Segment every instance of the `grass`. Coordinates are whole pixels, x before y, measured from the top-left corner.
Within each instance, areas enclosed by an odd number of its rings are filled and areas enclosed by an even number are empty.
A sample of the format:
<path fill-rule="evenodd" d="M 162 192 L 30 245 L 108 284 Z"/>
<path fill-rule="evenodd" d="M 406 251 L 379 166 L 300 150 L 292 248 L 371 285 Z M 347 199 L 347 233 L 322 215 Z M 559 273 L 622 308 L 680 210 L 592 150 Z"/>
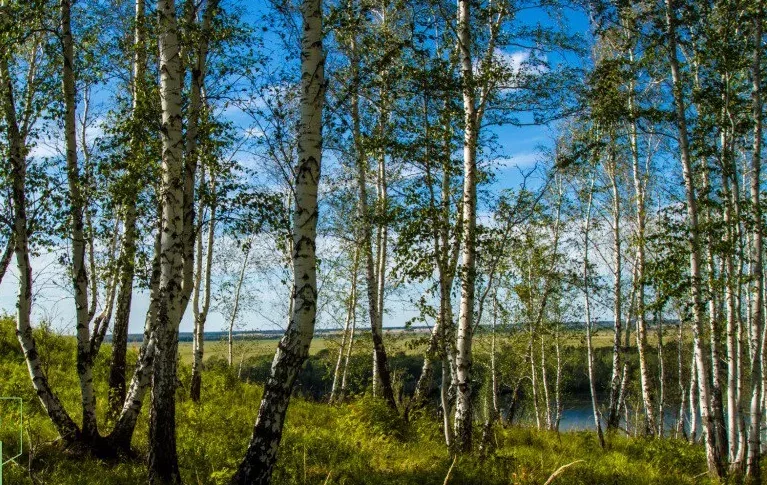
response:
<path fill-rule="evenodd" d="M 268 355 L 272 356 L 276 350 L 279 340 L 278 338 L 271 339 L 249 339 L 235 340 L 233 347 L 234 359 L 235 363 L 239 363 L 241 359 L 246 358 L 259 357 Z M 227 360 L 228 356 L 228 346 L 225 340 L 205 341 L 205 359 L 216 359 Z M 192 342 L 179 342 L 179 357 L 181 362 L 185 364 L 191 364 L 193 360 L 193 346 Z M 310 350 L 310 355 L 315 355 L 322 350 L 329 347 L 333 347 L 337 348 L 337 344 L 324 338 L 316 338 L 312 343 Z M 132 343 L 130 347 L 137 351 L 141 343 Z"/>
<path fill-rule="evenodd" d="M 236 363 L 243 359 L 273 356 L 280 338 L 247 338 L 234 340 L 234 359 Z M 390 338 L 395 338 L 399 341 L 401 349 L 408 355 L 422 355 L 424 346 L 412 345 L 407 344 L 426 339 L 424 333 L 398 333 L 386 335 Z M 226 360 L 228 356 L 228 348 L 226 339 L 205 341 L 205 359 L 219 359 Z M 316 355 L 325 349 L 337 351 L 341 334 L 333 336 L 317 336 L 313 339 L 310 349 L 310 355 Z M 613 344 L 613 331 L 608 329 L 599 329 L 593 333 L 592 342 L 595 349 L 606 348 L 611 348 Z M 182 363 L 191 364 L 193 359 L 193 342 L 179 342 L 179 357 Z M 580 345 L 584 338 L 583 332 L 570 330 L 566 333 L 562 340 L 562 344 L 571 346 Z M 676 339 L 676 330 L 669 326 L 664 333 L 666 339 Z M 648 337 L 648 345 L 653 346 L 657 345 L 657 336 L 656 332 L 649 332 Z M 477 339 L 479 346 L 488 335 L 481 334 Z M 141 343 L 133 342 L 129 344 L 132 349 L 137 350 Z M 632 345 L 635 338 L 632 333 Z"/>
<path fill-rule="evenodd" d="M 275 484 L 442 484 L 453 460 L 445 448 L 436 410 L 424 410 L 407 423 L 377 400 L 363 394 L 347 404 L 336 406 L 294 398 L 291 403 L 274 478 Z M 542 484 L 559 467 L 577 460 L 585 460 L 566 469 L 553 483 L 570 484 L 686 484 L 709 483 L 703 474 L 706 468 L 703 447 L 672 440 L 649 441 L 610 435 L 608 450 L 600 450 L 594 433 L 584 431 L 558 434 L 519 427 L 497 427 L 492 431 L 495 450 L 483 458 L 476 454 L 459 457 L 451 473 L 449 484 Z M 179 461 L 185 484 L 227 484 L 245 450 L 259 406 L 261 385 L 238 380 L 235 374 L 224 366 L 211 366 L 205 374 L 201 405 L 190 401 L 183 386 L 177 393 L 177 430 Z M 71 457 L 57 446 L 55 433 L 32 390 L 26 369 L 12 330 L 12 321 L 0 319 L 0 395 L 22 395 L 28 416 L 25 426 L 26 451 L 19 465 L 6 466 L 4 484 L 107 485 L 147 483 L 146 466 L 143 459 L 111 464 L 93 458 Z M 36 335 L 51 383 L 72 415 L 77 416 L 79 393 L 74 370 L 74 340 L 40 331 Z M 104 416 L 108 349 L 101 352 L 95 371 L 100 418 Z M 145 408 L 132 442 L 140 457 L 147 453 L 147 421 Z M 6 450 L 16 449 L 18 438 L 7 419 L 0 424 L 0 437 Z M 179 369 L 181 383 L 189 382 L 190 367 L 183 361 Z M 252 351 L 267 350 L 267 342 L 257 340 Z M 11 411 L 3 409 L 6 418 L 14 418 Z M 109 424 L 101 421 L 101 430 L 108 430 Z"/>

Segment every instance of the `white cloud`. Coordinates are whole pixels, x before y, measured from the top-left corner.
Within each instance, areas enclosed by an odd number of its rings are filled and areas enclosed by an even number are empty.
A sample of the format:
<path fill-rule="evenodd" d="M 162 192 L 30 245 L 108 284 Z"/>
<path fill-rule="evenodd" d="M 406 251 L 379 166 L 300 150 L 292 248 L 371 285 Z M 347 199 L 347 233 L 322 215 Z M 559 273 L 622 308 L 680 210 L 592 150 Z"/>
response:
<path fill-rule="evenodd" d="M 531 168 L 541 161 L 540 153 L 536 152 L 521 152 L 505 158 L 497 159 L 494 164 L 494 165 L 500 169 L 518 168 L 523 169 Z"/>
<path fill-rule="evenodd" d="M 531 50 L 519 50 L 511 52 L 507 52 L 500 49 L 495 49 L 494 58 L 505 67 L 510 70 L 513 75 L 530 74 L 534 75 L 546 72 L 547 68 L 544 64 L 546 60 L 545 56 L 541 57 L 534 57 Z"/>

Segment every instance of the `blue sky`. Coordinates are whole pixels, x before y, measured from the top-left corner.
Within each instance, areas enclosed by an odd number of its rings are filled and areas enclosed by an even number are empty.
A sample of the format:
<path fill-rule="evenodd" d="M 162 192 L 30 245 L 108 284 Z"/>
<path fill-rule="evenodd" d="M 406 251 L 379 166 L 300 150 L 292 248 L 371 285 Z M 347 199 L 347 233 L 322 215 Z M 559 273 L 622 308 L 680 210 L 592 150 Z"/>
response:
<path fill-rule="evenodd" d="M 522 180 L 522 172 L 529 172 L 537 163 L 546 160 L 545 151 L 552 147 L 557 135 L 556 124 L 548 126 L 505 126 L 491 128 L 497 137 L 499 149 L 497 164 L 497 178 L 490 190 L 495 191 L 518 188 Z M 73 303 L 63 275 L 55 270 L 58 254 L 48 253 L 33 258 L 36 297 L 34 311 L 35 321 L 50 320 L 56 328 L 68 333 L 74 330 Z M 14 263 L 0 286 L 0 311 L 11 313 L 15 311 L 16 288 L 17 280 Z M 386 319 L 388 326 L 399 326 L 415 314 L 405 302 L 406 298 L 397 295 L 388 302 L 389 314 Z M 132 306 L 130 332 L 137 333 L 141 331 L 148 306 L 148 294 L 138 291 L 134 295 Z M 582 13 L 566 10 L 564 16 L 571 32 L 580 32 L 586 37 L 588 33 L 588 21 Z M 254 313 L 243 315 L 241 329 L 274 329 L 276 324 Z M 258 0 L 239 2 L 245 9 L 245 19 L 250 22 L 259 22 L 265 7 L 265 2 Z M 272 283 L 261 283 L 261 297 L 278 299 L 287 297 L 286 289 Z M 274 53 L 275 62 L 280 62 L 282 47 L 274 34 L 267 32 L 264 36 L 267 51 Z M 210 331 L 223 330 L 226 324 L 221 313 L 213 311 L 209 317 L 206 329 Z M 189 310 L 181 325 L 181 331 L 192 331 L 192 321 Z M 535 23 L 539 21 L 534 11 L 525 12 L 524 22 Z M 232 121 L 239 124 L 244 123 L 240 114 L 232 113 Z M 541 181 L 534 176 L 528 183 L 534 186 Z M 565 59 L 569 62 L 583 62 L 575 59 Z"/>

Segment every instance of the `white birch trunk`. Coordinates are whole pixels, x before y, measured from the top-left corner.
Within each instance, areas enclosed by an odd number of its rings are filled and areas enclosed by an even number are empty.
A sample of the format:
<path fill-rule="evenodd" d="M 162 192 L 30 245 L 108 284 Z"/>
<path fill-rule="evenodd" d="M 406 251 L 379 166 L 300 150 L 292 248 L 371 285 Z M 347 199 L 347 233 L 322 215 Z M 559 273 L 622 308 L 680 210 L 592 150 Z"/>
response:
<path fill-rule="evenodd" d="M 472 344 L 476 262 L 475 232 L 476 220 L 476 148 L 478 132 L 478 118 L 475 103 L 473 67 L 471 52 L 472 47 L 470 4 L 470 0 L 458 0 L 457 33 L 463 96 L 464 124 L 464 145 L 463 149 L 464 169 L 463 208 L 463 237 L 461 295 L 458 331 L 456 343 L 456 383 L 455 436 L 457 448 L 463 451 L 470 451 L 472 447 L 472 392 L 470 384 L 470 377 L 472 362 Z"/>
<path fill-rule="evenodd" d="M 547 376 L 546 361 L 546 350 L 544 346 L 544 339 L 540 338 L 541 354 L 540 368 L 541 372 L 541 385 L 543 393 L 545 409 L 545 414 L 546 430 L 553 430 L 552 412 L 550 400 L 550 396 Z"/>
<path fill-rule="evenodd" d="M 631 117 L 631 122 L 629 128 L 629 138 L 632 162 L 632 172 L 634 185 L 637 228 L 636 285 L 637 310 L 637 347 L 639 356 L 640 378 L 640 386 L 648 424 L 647 429 L 651 436 L 655 431 L 656 425 L 653 407 L 654 405 L 649 371 L 646 358 L 647 338 L 645 303 L 644 273 L 645 267 L 645 241 L 646 207 L 645 197 L 646 175 L 640 172 L 638 139 L 634 93 L 635 86 L 633 80 L 629 85 L 628 107 Z M 663 418 L 661 402 L 659 418 L 659 434 L 662 436 Z M 630 56 L 633 63 L 633 51 Z M 626 327 L 630 327 L 630 322 Z M 661 390 L 663 384 L 661 380 Z"/>
<path fill-rule="evenodd" d="M 611 184 L 612 198 L 612 228 L 614 261 L 613 276 L 614 280 L 613 289 L 614 307 L 613 305 L 614 327 L 612 365 L 609 398 L 609 408 L 607 424 L 607 430 L 617 429 L 619 422 L 619 394 L 621 390 L 621 347 L 620 343 L 621 337 L 622 307 L 622 248 L 620 230 L 620 213 L 621 209 L 617 178 L 617 171 L 614 148 L 610 148 L 609 163 L 607 169 Z"/>
<path fill-rule="evenodd" d="M 82 436 L 85 441 L 91 441 L 97 439 L 98 433 L 95 411 L 95 394 L 93 386 L 92 360 L 90 345 L 90 318 L 88 292 L 88 277 L 85 263 L 86 239 L 84 227 L 84 219 L 85 201 L 82 192 L 81 179 L 77 156 L 76 125 L 76 99 L 74 65 L 74 42 L 71 29 L 71 0 L 62 0 L 60 4 L 60 21 L 63 68 L 62 85 L 65 108 L 64 115 L 64 129 L 66 149 L 66 160 L 69 195 L 69 210 L 72 243 L 72 281 L 75 304 L 77 348 L 77 371 L 81 394 L 82 418 Z"/>
<path fill-rule="evenodd" d="M 358 256 L 359 251 L 355 249 L 353 258 L 350 290 L 347 307 L 347 313 L 340 346 L 333 376 L 333 381 L 329 401 L 331 404 L 340 399 L 340 391 L 339 386 L 342 381 L 341 377 L 343 360 L 347 345 L 351 348 L 351 343 L 353 338 L 352 327 L 352 323 L 354 319 L 356 303 L 357 272 Z M 345 367 L 343 371 L 345 374 Z"/>
<path fill-rule="evenodd" d="M 750 423 L 748 445 L 747 474 L 756 484 L 761 480 L 760 460 L 761 454 L 761 431 L 762 413 L 760 398 L 762 392 L 763 378 L 762 363 L 765 341 L 762 331 L 764 315 L 762 305 L 764 291 L 762 241 L 761 223 L 756 223 L 753 232 L 753 246 L 751 270 L 755 286 L 753 298 L 751 333 L 750 338 L 752 343 L 751 368 L 751 392 Z M 754 220 L 761 221 L 760 193 L 761 189 L 762 110 L 761 89 L 761 58 L 763 54 L 762 26 L 764 10 L 762 0 L 757 0 L 758 9 L 754 24 L 754 38 L 755 46 L 753 54 L 752 77 L 752 114 L 754 122 L 753 147 L 751 170 L 751 202 Z"/>
<path fill-rule="evenodd" d="M 232 312 L 229 319 L 228 326 L 228 337 L 227 341 L 228 353 L 227 361 L 230 368 L 233 366 L 234 351 L 233 350 L 234 341 L 233 336 L 234 326 L 235 326 L 238 313 L 242 287 L 248 262 L 251 247 L 249 245 L 245 248 L 243 262 L 240 271 L 235 289 L 234 299 Z"/>
<path fill-rule="evenodd" d="M 704 311 L 701 292 L 700 241 L 697 206 L 697 198 L 691 157 L 689 147 L 686 117 L 686 108 L 683 96 L 682 82 L 677 53 L 676 13 L 673 0 L 666 0 L 666 17 L 667 37 L 676 121 L 678 131 L 680 155 L 685 186 L 689 232 L 691 288 L 693 309 L 693 336 L 700 397 L 699 401 L 709 474 L 716 478 L 723 475 L 721 459 L 717 452 L 714 420 L 710 410 L 709 366 L 705 358 L 702 337 Z"/>
<path fill-rule="evenodd" d="M 79 428 L 67 413 L 56 394 L 51 389 L 38 352 L 31 325 L 32 285 L 33 281 L 29 252 L 29 235 L 27 223 L 26 177 L 27 163 L 24 155 L 25 149 L 19 127 L 15 105 L 14 90 L 8 63 L 9 51 L 0 55 L 0 102 L 5 120 L 8 140 L 8 154 L 10 166 L 11 195 L 13 203 L 13 230 L 15 243 L 14 250 L 19 276 L 19 290 L 17 299 L 16 332 L 26 363 L 33 387 L 44 409 L 53 423 L 59 436 L 67 443 L 75 442 L 80 436 Z"/>
<path fill-rule="evenodd" d="M 361 95 L 356 88 L 351 95 L 351 112 L 357 171 L 358 209 L 358 217 L 361 228 L 361 239 L 360 243 L 365 263 L 368 303 L 373 344 L 373 393 L 377 396 L 380 383 L 380 393 L 389 406 L 393 409 L 397 408 L 391 383 L 388 360 L 383 339 L 382 331 L 379 327 L 380 318 L 379 311 L 379 295 L 377 267 L 377 262 L 374 257 L 371 222 L 368 205 L 367 178 L 368 165 L 364 150 L 360 128 L 359 102 Z M 352 85 L 357 88 L 360 84 L 359 56 L 356 40 L 352 40 L 350 48 L 350 58 L 353 80 Z"/>
<path fill-rule="evenodd" d="M 140 181 L 137 173 L 130 169 L 128 174 L 123 181 L 129 188 L 124 205 L 124 231 L 119 265 L 120 277 L 116 312 L 112 335 L 112 351 L 109 376 L 109 389 L 110 412 L 113 417 L 117 417 L 125 400 L 126 394 L 126 362 L 128 331 L 134 281 L 137 231 L 137 206 L 140 189 Z M 146 19 L 145 8 L 146 0 L 136 0 L 135 4 L 133 56 L 132 101 L 132 114 L 134 126 L 140 124 L 145 95 L 146 47 Z M 131 139 L 130 157 L 137 161 L 142 141 L 137 135 Z"/>
<path fill-rule="evenodd" d="M 182 146 L 182 101 L 181 94 L 183 81 L 175 0 L 158 0 L 157 8 L 159 20 L 158 32 L 160 71 L 160 93 L 162 117 L 162 197 L 162 223 L 160 257 L 160 277 L 155 336 L 156 356 L 154 361 L 152 377 L 153 382 L 149 429 L 149 484 L 175 484 L 181 481 L 176 450 L 175 401 L 178 335 L 178 330 L 184 307 L 185 252 L 185 183 L 189 182 L 185 174 Z"/>
<path fill-rule="evenodd" d="M 605 442 L 601 424 L 594 372 L 594 355 L 592 339 L 591 305 L 590 301 L 589 280 L 589 260 L 588 251 L 590 242 L 589 237 L 590 233 L 594 186 L 593 178 L 590 183 L 584 228 L 584 256 L 583 273 L 584 297 L 587 355 L 587 364 L 593 416 L 599 442 L 603 450 L 605 447 Z"/>
<path fill-rule="evenodd" d="M 318 214 L 317 196 L 322 156 L 322 114 L 324 99 L 324 62 L 321 0 L 304 0 L 301 7 L 303 26 L 301 65 L 302 72 L 298 145 L 298 162 L 295 173 L 295 211 L 293 215 L 293 268 L 294 280 L 292 296 L 294 303 L 290 323 L 274 357 L 270 376 L 267 380 L 252 437 L 244 458 L 232 480 L 233 485 L 269 484 L 275 463 L 286 413 L 295 380 L 307 356 L 315 325 L 317 296 L 316 271 L 316 230 Z"/>
<path fill-rule="evenodd" d="M 217 203 L 216 192 L 216 175 L 212 172 L 210 182 L 211 199 L 210 208 L 210 217 L 208 224 L 205 264 L 203 268 L 202 249 L 202 231 L 200 230 L 197 239 L 196 263 L 197 269 L 193 301 L 194 326 L 193 345 L 193 356 L 192 373 L 190 387 L 190 398 L 195 402 L 199 402 L 201 390 L 204 350 L 204 329 L 210 307 L 211 295 L 211 282 L 214 247 L 214 240 L 216 224 L 216 209 Z M 202 283 L 205 289 L 202 304 L 200 306 L 200 296 Z M 204 171 L 201 178 L 201 184 L 204 183 Z"/>

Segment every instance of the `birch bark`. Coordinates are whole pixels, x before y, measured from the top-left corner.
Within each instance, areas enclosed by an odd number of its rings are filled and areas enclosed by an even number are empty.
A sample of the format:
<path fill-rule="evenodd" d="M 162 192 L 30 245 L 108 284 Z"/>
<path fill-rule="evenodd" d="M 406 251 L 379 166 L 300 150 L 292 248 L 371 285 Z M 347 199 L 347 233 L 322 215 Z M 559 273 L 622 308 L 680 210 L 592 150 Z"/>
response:
<path fill-rule="evenodd" d="M 583 273 L 584 297 L 587 355 L 587 364 L 593 416 L 599 442 L 603 450 L 605 447 L 605 442 L 601 424 L 594 372 L 594 355 L 592 339 L 591 304 L 589 286 L 589 252 L 591 219 L 594 188 L 594 180 L 592 179 L 590 183 L 586 213 L 584 225 L 584 256 Z"/>
<path fill-rule="evenodd" d="M 714 424 L 710 410 L 709 365 L 705 359 L 702 336 L 704 313 L 701 293 L 700 242 L 697 206 L 697 198 L 688 138 L 685 100 L 684 102 L 681 75 L 677 53 L 676 12 L 673 0 L 665 0 L 665 8 L 669 63 L 671 72 L 675 117 L 679 139 L 679 148 L 685 186 L 689 231 L 691 290 L 693 313 L 693 330 L 694 352 L 697 370 L 697 382 L 699 389 L 699 400 L 709 474 L 716 478 L 724 475 L 721 458 L 717 453 Z"/>
<path fill-rule="evenodd" d="M 228 324 L 228 332 L 227 345 L 228 349 L 227 360 L 230 369 L 233 365 L 234 354 L 233 349 L 234 339 L 233 335 L 234 327 L 236 323 L 238 314 L 242 287 L 244 280 L 251 249 L 250 244 L 244 249 L 243 261 L 238 278 L 235 290 L 232 313 L 231 313 Z"/>
<path fill-rule="evenodd" d="M 18 122 L 13 85 L 9 70 L 9 60 L 10 52 L 2 52 L 0 56 L 0 101 L 5 119 L 8 139 L 8 153 L 10 169 L 11 193 L 13 204 L 13 230 L 15 241 L 14 251 L 19 275 L 19 287 L 16 317 L 17 323 L 16 334 L 23 352 L 33 387 L 44 409 L 53 423 L 60 437 L 67 443 L 75 442 L 80 437 L 80 430 L 65 410 L 58 397 L 51 388 L 43 368 L 32 331 L 31 320 L 32 288 L 33 279 L 29 253 L 29 235 L 27 223 L 27 210 L 26 187 L 27 163 L 24 154 L 25 150 Z"/>
<path fill-rule="evenodd" d="M 764 317 L 762 303 L 764 288 L 761 217 L 761 175 L 762 125 L 763 109 L 761 95 L 761 58 L 763 54 L 762 26 L 764 10 L 762 0 L 757 0 L 757 14 L 754 21 L 754 48 L 752 66 L 752 113 L 754 125 L 753 132 L 753 150 L 751 164 L 751 203 L 755 223 L 752 232 L 753 245 L 751 270 L 755 286 L 753 298 L 751 334 L 750 339 L 752 343 L 751 368 L 751 392 L 750 423 L 748 444 L 747 473 L 757 484 L 761 478 L 760 461 L 761 447 L 761 413 L 760 396 L 762 392 L 762 363 L 765 341 L 762 331 Z"/>
<path fill-rule="evenodd" d="M 303 26 L 301 65 L 301 90 L 298 147 L 299 160 L 296 169 L 294 227 L 293 271 L 294 275 L 293 296 L 294 304 L 290 323 L 279 345 L 273 362 L 270 376 L 265 385 L 264 392 L 252 437 L 244 458 L 232 480 L 233 484 L 266 484 L 270 482 L 294 381 L 307 356 L 315 325 L 317 296 L 315 243 L 318 212 L 317 195 L 322 155 L 322 115 L 325 87 L 321 0 L 304 0 L 301 6 Z"/>
<path fill-rule="evenodd" d="M 98 433 L 95 410 L 95 394 L 93 386 L 92 357 L 90 350 L 90 319 L 91 315 L 88 297 L 88 277 L 85 263 L 86 237 L 84 227 L 84 217 L 85 201 L 82 191 L 80 171 L 77 158 L 76 119 L 76 94 L 74 64 L 74 41 L 71 28 L 71 0 L 60 0 L 60 22 L 63 65 L 62 85 L 65 109 L 64 114 L 64 125 L 66 162 L 69 193 L 69 213 L 71 228 L 72 250 L 72 281 L 75 304 L 77 347 L 77 371 L 81 394 L 82 418 L 82 436 L 85 441 L 96 440 Z"/>
<path fill-rule="evenodd" d="M 607 168 L 608 175 L 610 179 L 612 195 L 612 228 L 614 261 L 613 276 L 614 280 L 613 289 L 613 299 L 614 330 L 612 354 L 612 368 L 609 397 L 609 407 L 607 425 L 608 430 L 617 429 L 620 421 L 619 412 L 619 396 L 621 388 L 621 341 L 622 303 L 622 249 L 620 227 L 621 207 L 617 176 L 617 169 L 614 148 L 610 148 L 609 161 Z"/>
<path fill-rule="evenodd" d="M 198 234 L 197 243 L 197 275 L 195 285 L 193 301 L 194 327 L 192 373 L 190 387 L 190 398 L 195 402 L 199 402 L 201 390 L 204 352 L 204 330 L 210 307 L 211 295 L 211 281 L 214 247 L 214 240 L 216 224 L 216 208 L 217 204 L 216 189 L 216 175 L 212 172 L 209 185 L 211 194 L 210 213 L 206 245 L 206 255 L 204 267 L 202 256 L 202 231 Z M 200 306 L 200 296 L 203 283 L 205 288 L 202 304 Z M 201 184 L 204 183 L 204 171 L 201 177 Z"/>
<path fill-rule="evenodd" d="M 126 396 L 126 361 L 128 330 L 135 269 L 137 222 L 138 176 L 130 169 L 126 182 L 130 185 L 125 195 L 124 210 L 124 232 L 119 265 L 120 271 L 119 292 L 117 296 L 117 306 L 112 335 L 112 352 L 108 382 L 109 390 L 110 411 L 114 417 L 119 413 Z M 144 84 L 146 65 L 145 35 L 145 6 L 146 0 L 135 0 L 134 45 L 132 95 L 132 112 L 134 127 L 140 123 L 140 111 L 144 101 Z M 135 160 L 141 147 L 139 137 L 133 135 L 130 156 Z"/>
<path fill-rule="evenodd" d="M 380 383 L 381 396 L 393 410 L 397 408 L 396 402 L 392 388 L 388 360 L 383 339 L 382 331 L 379 327 L 380 318 L 379 311 L 379 294 L 377 268 L 373 250 L 372 230 L 368 206 L 367 177 L 368 165 L 363 145 L 360 124 L 359 102 L 361 96 L 359 92 L 360 80 L 360 62 L 356 39 L 352 39 L 350 49 L 354 91 L 351 96 L 351 111 L 357 168 L 358 212 L 358 217 L 361 228 L 361 249 L 365 263 L 368 301 L 373 347 L 374 368 L 373 377 L 373 388 L 376 394 Z"/>
<path fill-rule="evenodd" d="M 175 0 L 158 0 L 157 9 L 159 21 L 158 28 L 160 70 L 160 93 L 162 117 L 162 180 L 161 184 L 162 222 L 160 257 L 160 278 L 155 335 L 156 356 L 153 364 L 149 435 L 149 484 L 176 484 L 181 482 L 176 449 L 175 403 L 178 331 L 184 308 L 185 250 L 186 242 L 184 225 L 187 220 L 185 209 L 185 183 L 189 181 L 186 177 L 182 149 L 182 101 L 181 94 L 183 81 Z"/>
<path fill-rule="evenodd" d="M 646 414 L 648 435 L 655 434 L 656 424 L 654 410 L 654 402 L 649 371 L 646 358 L 647 338 L 645 303 L 645 242 L 646 208 L 645 194 L 646 188 L 646 175 L 641 173 L 639 158 L 638 133 L 636 120 L 637 116 L 635 107 L 634 82 L 629 83 L 629 92 L 628 107 L 631 119 L 629 126 L 629 139 L 631 152 L 636 211 L 637 235 L 636 282 L 637 347 L 639 356 L 640 378 L 640 384 L 643 402 Z M 662 425 L 663 417 L 661 408 L 660 423 L 659 434 L 662 434 Z M 633 52 L 629 55 L 633 62 Z M 659 350 L 663 348 L 659 346 Z"/>
<path fill-rule="evenodd" d="M 476 149 L 478 129 L 477 111 L 475 103 L 473 66 L 471 52 L 472 51 L 470 0 L 458 0 L 457 33 L 463 96 L 464 120 L 464 142 L 463 235 L 461 295 L 458 331 L 456 343 L 456 380 L 457 388 L 455 418 L 455 430 L 456 446 L 463 452 L 471 451 L 472 446 L 472 402 L 470 377 L 472 362 L 472 342 L 476 263 L 476 245 L 475 238 L 476 216 Z"/>
<path fill-rule="evenodd" d="M 340 385 L 342 382 L 341 374 L 345 371 L 345 367 L 342 372 L 344 354 L 348 344 L 350 349 L 353 337 L 352 324 L 355 317 L 357 277 L 358 267 L 357 269 L 359 251 L 355 249 L 352 265 L 351 285 L 347 307 L 347 313 L 340 346 L 333 376 L 334 376 L 329 399 L 329 403 L 333 403 L 337 400 L 341 400 L 341 392 Z"/>

